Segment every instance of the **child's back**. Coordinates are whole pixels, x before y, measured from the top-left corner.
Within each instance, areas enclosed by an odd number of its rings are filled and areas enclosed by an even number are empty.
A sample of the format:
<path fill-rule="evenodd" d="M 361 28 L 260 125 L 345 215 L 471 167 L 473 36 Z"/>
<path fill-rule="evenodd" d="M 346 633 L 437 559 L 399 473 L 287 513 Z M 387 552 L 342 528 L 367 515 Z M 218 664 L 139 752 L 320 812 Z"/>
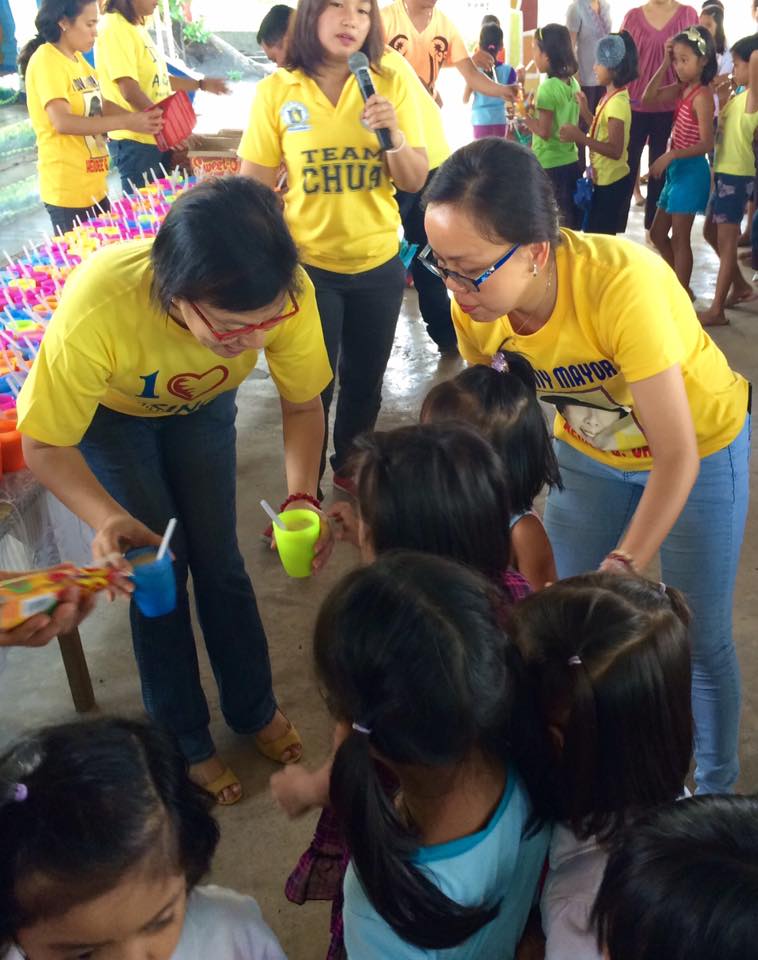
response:
<path fill-rule="evenodd" d="M 473 98 L 471 120 L 474 128 L 475 138 L 478 138 L 477 128 L 487 128 L 495 126 L 504 126 L 506 122 L 506 112 L 505 103 L 502 98 L 494 97 L 474 91 Z M 517 79 L 515 70 L 509 65 L 504 63 L 494 65 L 494 78 L 499 84 L 511 85 L 516 83 Z"/>

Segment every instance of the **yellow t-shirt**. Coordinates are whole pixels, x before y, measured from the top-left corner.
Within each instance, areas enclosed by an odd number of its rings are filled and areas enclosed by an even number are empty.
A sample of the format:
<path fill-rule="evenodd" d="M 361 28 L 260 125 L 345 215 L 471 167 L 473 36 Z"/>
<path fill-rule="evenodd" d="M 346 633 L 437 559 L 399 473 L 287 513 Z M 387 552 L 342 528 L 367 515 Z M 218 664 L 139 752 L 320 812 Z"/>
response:
<path fill-rule="evenodd" d="M 614 237 L 561 231 L 563 241 L 556 250 L 558 297 L 552 316 L 540 330 L 530 335 L 516 335 L 506 316 L 490 323 L 473 321 L 453 300 L 452 314 L 461 353 L 468 362 L 487 364 L 501 345 L 528 358 L 535 370 L 540 398 L 557 407 L 554 435 L 596 461 L 627 471 L 651 469 L 652 459 L 643 428 L 636 415 L 629 385 L 680 364 L 696 431 L 701 458 L 725 448 L 739 434 L 747 414 L 748 382 L 731 370 L 724 355 L 700 325 L 687 294 L 672 271 L 658 255 L 633 242 Z"/>
<path fill-rule="evenodd" d="M 130 78 L 136 81 L 143 93 L 155 104 L 172 94 L 167 66 L 150 37 L 145 25 L 131 23 L 118 12 L 106 14 L 100 18 L 98 35 L 95 45 L 95 60 L 106 99 L 127 110 L 133 109 L 121 94 L 116 81 L 123 78 Z M 122 130 L 109 133 L 111 139 L 129 139 L 148 144 L 156 144 L 154 135 Z"/>
<path fill-rule="evenodd" d="M 391 48 L 387 48 L 387 62 L 391 64 L 393 68 L 406 73 L 409 84 L 416 96 L 419 109 L 425 144 L 429 162 L 429 170 L 434 171 L 450 156 L 451 152 L 445 132 L 440 109 L 435 101 L 424 86 L 411 66 L 400 53 Z"/>
<path fill-rule="evenodd" d="M 36 50 L 29 62 L 26 77 L 27 104 L 31 121 L 37 140 L 40 195 L 43 202 L 62 207 L 81 208 L 102 200 L 107 194 L 108 151 L 104 135 L 83 136 L 57 133 L 45 109 L 53 100 L 67 100 L 72 114 L 82 117 L 102 115 L 103 98 L 96 73 L 79 52 L 72 61 L 50 43 L 45 43 Z"/>
<path fill-rule="evenodd" d="M 611 118 L 619 120 L 624 124 L 624 145 L 621 157 L 617 160 L 607 157 L 595 152 L 590 151 L 590 161 L 594 171 L 595 183 L 600 186 L 611 185 L 626 176 L 630 170 L 628 162 L 628 149 L 631 121 L 631 107 L 628 89 L 622 89 L 598 104 L 590 134 L 590 138 L 605 142 L 609 141 L 608 122 Z"/>
<path fill-rule="evenodd" d="M 284 196 L 286 221 L 300 250 L 303 262 L 330 271 L 352 275 L 378 267 L 398 253 L 400 220 L 392 184 L 375 131 L 365 128 L 360 120 L 365 105 L 354 77 L 349 77 L 335 107 L 314 81 L 299 70 L 280 69 L 258 84 L 248 125 L 238 151 L 244 160 L 274 169 L 284 160 L 288 174 L 288 190 Z M 405 73 L 392 68 L 388 57 L 382 56 L 381 74 L 371 72 L 377 93 L 391 101 L 409 146 L 420 148 L 425 147 L 418 105 Z"/>
<path fill-rule="evenodd" d="M 433 95 L 440 69 L 444 66 L 451 66 L 470 57 L 459 32 L 453 23 L 436 5 L 433 9 L 431 19 L 423 31 L 419 32 L 410 19 L 402 0 L 396 1 L 380 11 L 387 44 L 405 57 L 429 92 Z"/>
<path fill-rule="evenodd" d="M 758 112 L 746 113 L 748 91 L 746 90 L 727 101 L 719 116 L 715 148 L 714 172 L 739 176 L 754 177 L 756 172 L 755 158 L 753 150 L 753 139 L 758 123 Z"/>
<path fill-rule="evenodd" d="M 258 353 L 252 349 L 235 358 L 222 358 L 200 344 L 190 332 L 172 321 L 151 297 L 152 268 L 150 261 L 152 238 L 108 246 L 93 254 L 69 277 L 59 306 L 49 324 L 38 356 L 18 398 L 18 429 L 41 442 L 63 447 L 79 443 L 100 404 L 118 412 L 140 418 L 192 413 L 223 392 L 236 388 L 256 365 Z M 298 269 L 298 313 L 267 333 L 264 348 L 271 375 L 282 397 L 293 402 L 305 402 L 318 395 L 332 378 L 324 343 L 314 289 L 304 270 Z"/>

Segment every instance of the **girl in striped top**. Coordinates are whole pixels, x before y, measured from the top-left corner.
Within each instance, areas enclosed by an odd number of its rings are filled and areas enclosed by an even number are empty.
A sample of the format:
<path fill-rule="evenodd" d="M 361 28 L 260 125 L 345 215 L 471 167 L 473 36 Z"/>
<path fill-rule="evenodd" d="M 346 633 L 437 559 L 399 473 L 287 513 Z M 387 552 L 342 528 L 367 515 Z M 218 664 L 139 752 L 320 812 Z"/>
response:
<path fill-rule="evenodd" d="M 663 257 L 674 269 L 680 282 L 694 299 L 690 284 L 693 263 L 690 236 L 695 214 L 705 212 L 710 190 L 710 171 L 706 155 L 712 151 L 714 104 L 709 85 L 716 75 L 717 65 L 715 45 L 711 35 L 703 26 L 693 26 L 678 34 L 667 43 L 663 62 L 643 93 L 643 103 L 673 106 L 675 110 L 670 149 L 650 166 L 650 177 L 666 178 L 649 236 Z M 662 86 L 662 81 L 672 64 L 678 79 L 677 83 Z"/>

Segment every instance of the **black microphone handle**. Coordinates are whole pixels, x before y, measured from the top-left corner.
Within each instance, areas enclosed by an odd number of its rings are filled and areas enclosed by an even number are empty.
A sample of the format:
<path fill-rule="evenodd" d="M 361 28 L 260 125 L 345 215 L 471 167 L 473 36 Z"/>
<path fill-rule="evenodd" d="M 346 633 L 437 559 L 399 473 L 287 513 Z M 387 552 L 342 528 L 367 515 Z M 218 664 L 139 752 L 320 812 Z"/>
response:
<path fill-rule="evenodd" d="M 365 102 L 376 93 L 369 71 L 364 68 L 360 68 L 355 74 L 360 91 Z M 387 151 L 393 149 L 393 145 L 389 128 L 379 128 L 373 131 L 377 136 L 383 150 Z"/>

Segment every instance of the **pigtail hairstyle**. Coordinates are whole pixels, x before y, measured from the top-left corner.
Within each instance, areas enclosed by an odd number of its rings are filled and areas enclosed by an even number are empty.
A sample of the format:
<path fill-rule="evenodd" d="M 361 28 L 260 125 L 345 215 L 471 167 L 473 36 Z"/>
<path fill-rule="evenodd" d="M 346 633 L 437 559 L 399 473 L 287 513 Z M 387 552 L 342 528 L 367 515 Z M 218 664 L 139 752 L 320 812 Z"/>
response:
<path fill-rule="evenodd" d="M 634 812 L 677 799 L 681 793 L 692 757 L 691 668 L 687 608 L 679 592 L 637 577 L 597 573 L 568 578 L 521 602 L 512 612 L 511 630 L 524 658 L 544 728 L 560 732 L 561 746 L 554 743 L 550 800 L 554 819 L 568 824 L 580 839 L 596 835 L 601 842 L 610 839 Z"/>
<path fill-rule="evenodd" d="M 89 4 L 92 0 L 43 0 L 35 19 L 35 26 L 38 34 L 24 46 L 17 58 L 17 64 L 22 77 L 25 77 L 29 62 L 34 52 L 46 42 L 56 43 L 60 40 L 61 32 L 60 21 L 66 19 L 73 21 L 79 16 L 84 7 Z"/>
<path fill-rule="evenodd" d="M 330 801 L 343 822 L 356 873 L 373 907 L 401 938 L 423 949 L 440 950 L 460 944 L 499 914 L 500 902 L 464 906 L 448 898 L 411 859 L 419 844 L 418 834 L 400 815 L 392 798 L 383 787 L 375 757 L 391 765 L 451 769 L 479 749 L 496 763 L 507 764 L 513 704 L 521 671 L 519 654 L 498 623 L 498 593 L 481 577 L 446 559 L 407 551 L 382 555 L 373 565 L 349 573 L 332 591 L 319 612 L 314 641 L 316 671 L 332 715 L 354 727 L 337 751 L 331 776 Z"/>

